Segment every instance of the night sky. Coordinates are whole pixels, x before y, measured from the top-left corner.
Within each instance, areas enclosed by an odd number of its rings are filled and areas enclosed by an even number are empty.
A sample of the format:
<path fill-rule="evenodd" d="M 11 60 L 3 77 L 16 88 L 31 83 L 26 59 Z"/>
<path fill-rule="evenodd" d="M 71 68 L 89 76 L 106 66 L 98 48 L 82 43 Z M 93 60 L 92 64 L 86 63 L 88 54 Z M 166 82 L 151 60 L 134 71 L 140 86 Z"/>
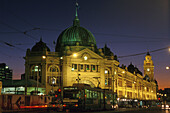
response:
<path fill-rule="evenodd" d="M 78 0 L 78 2 L 80 7 L 78 13 L 80 21 L 80 25 L 85 28 L 92 32 L 95 37 L 97 44 L 98 48 L 102 48 L 106 43 L 113 53 L 119 57 L 122 56 L 127 56 L 132 54 L 136 54 L 159 49 L 164 48 L 170 46 L 169 21 L 170 21 L 169 16 L 169 5 L 170 5 L 168 0 Z M 54 49 L 53 41 L 56 41 L 60 33 L 65 29 L 71 26 L 75 15 L 75 0 L 0 0 L 0 63 L 6 63 L 13 71 L 13 79 L 18 79 L 25 70 L 24 61 L 23 57 L 26 55 L 26 51 L 29 47 L 30 49 L 40 40 L 40 36 L 42 39 L 48 46 L 53 52 Z M 155 67 L 155 77 L 158 82 L 159 88 L 165 88 L 170 87 L 170 70 L 166 70 L 165 67 L 170 65 L 170 53 L 167 48 L 162 50 L 150 53 L 152 57 Z M 143 64 L 144 58 L 146 54 L 141 54 L 143 55 L 119 58 L 120 65 L 124 64 L 127 66 L 131 63 L 137 66 L 143 73 Z"/>

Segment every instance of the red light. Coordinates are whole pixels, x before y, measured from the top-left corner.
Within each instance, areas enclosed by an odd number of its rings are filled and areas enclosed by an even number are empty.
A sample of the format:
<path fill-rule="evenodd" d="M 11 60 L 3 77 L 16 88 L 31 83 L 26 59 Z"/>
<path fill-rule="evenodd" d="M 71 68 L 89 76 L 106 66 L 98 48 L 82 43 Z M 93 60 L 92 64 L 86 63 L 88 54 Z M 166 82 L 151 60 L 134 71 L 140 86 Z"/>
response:
<path fill-rule="evenodd" d="M 55 105 L 52 106 L 55 107 Z"/>
<path fill-rule="evenodd" d="M 157 99 L 160 100 L 160 98 Z"/>
<path fill-rule="evenodd" d="M 78 104 L 75 104 L 75 107 L 78 107 Z"/>
<path fill-rule="evenodd" d="M 66 107 L 65 103 L 63 106 L 64 107 Z"/>
<path fill-rule="evenodd" d="M 61 89 L 58 89 L 58 92 L 61 92 Z"/>
<path fill-rule="evenodd" d="M 48 105 L 44 105 L 40 106 L 20 106 L 20 108 L 46 108 L 47 106 Z"/>
<path fill-rule="evenodd" d="M 59 95 L 55 95 L 56 99 L 58 96 Z"/>

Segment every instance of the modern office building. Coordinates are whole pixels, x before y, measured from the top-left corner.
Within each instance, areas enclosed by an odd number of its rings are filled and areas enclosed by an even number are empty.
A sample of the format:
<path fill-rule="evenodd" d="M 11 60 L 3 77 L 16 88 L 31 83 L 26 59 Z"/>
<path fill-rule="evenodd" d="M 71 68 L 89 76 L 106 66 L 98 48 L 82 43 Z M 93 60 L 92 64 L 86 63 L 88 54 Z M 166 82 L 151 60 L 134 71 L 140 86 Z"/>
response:
<path fill-rule="evenodd" d="M 12 70 L 10 69 L 9 68 L 5 63 L 0 63 L 0 81 L 7 80 L 12 80 Z"/>

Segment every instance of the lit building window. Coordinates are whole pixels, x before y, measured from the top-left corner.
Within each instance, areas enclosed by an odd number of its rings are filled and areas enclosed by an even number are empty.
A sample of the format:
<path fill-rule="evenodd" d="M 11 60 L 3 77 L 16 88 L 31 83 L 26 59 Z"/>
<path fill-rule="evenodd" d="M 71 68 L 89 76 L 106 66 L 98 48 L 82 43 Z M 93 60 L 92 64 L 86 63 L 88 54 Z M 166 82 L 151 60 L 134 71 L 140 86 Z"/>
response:
<path fill-rule="evenodd" d="M 95 70 L 95 65 L 92 65 L 92 70 Z"/>
<path fill-rule="evenodd" d="M 105 81 L 105 85 L 108 85 L 108 81 L 106 77 Z"/>

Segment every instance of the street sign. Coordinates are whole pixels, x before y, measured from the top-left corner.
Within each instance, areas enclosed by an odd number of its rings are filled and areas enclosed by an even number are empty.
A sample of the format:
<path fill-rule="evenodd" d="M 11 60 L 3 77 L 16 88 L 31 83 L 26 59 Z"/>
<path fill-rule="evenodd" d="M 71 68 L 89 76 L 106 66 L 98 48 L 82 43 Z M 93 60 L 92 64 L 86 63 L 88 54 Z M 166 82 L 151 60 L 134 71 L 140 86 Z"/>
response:
<path fill-rule="evenodd" d="M 18 109 L 20 109 L 21 99 L 21 97 L 19 97 L 16 102 L 15 104 L 17 105 Z"/>

